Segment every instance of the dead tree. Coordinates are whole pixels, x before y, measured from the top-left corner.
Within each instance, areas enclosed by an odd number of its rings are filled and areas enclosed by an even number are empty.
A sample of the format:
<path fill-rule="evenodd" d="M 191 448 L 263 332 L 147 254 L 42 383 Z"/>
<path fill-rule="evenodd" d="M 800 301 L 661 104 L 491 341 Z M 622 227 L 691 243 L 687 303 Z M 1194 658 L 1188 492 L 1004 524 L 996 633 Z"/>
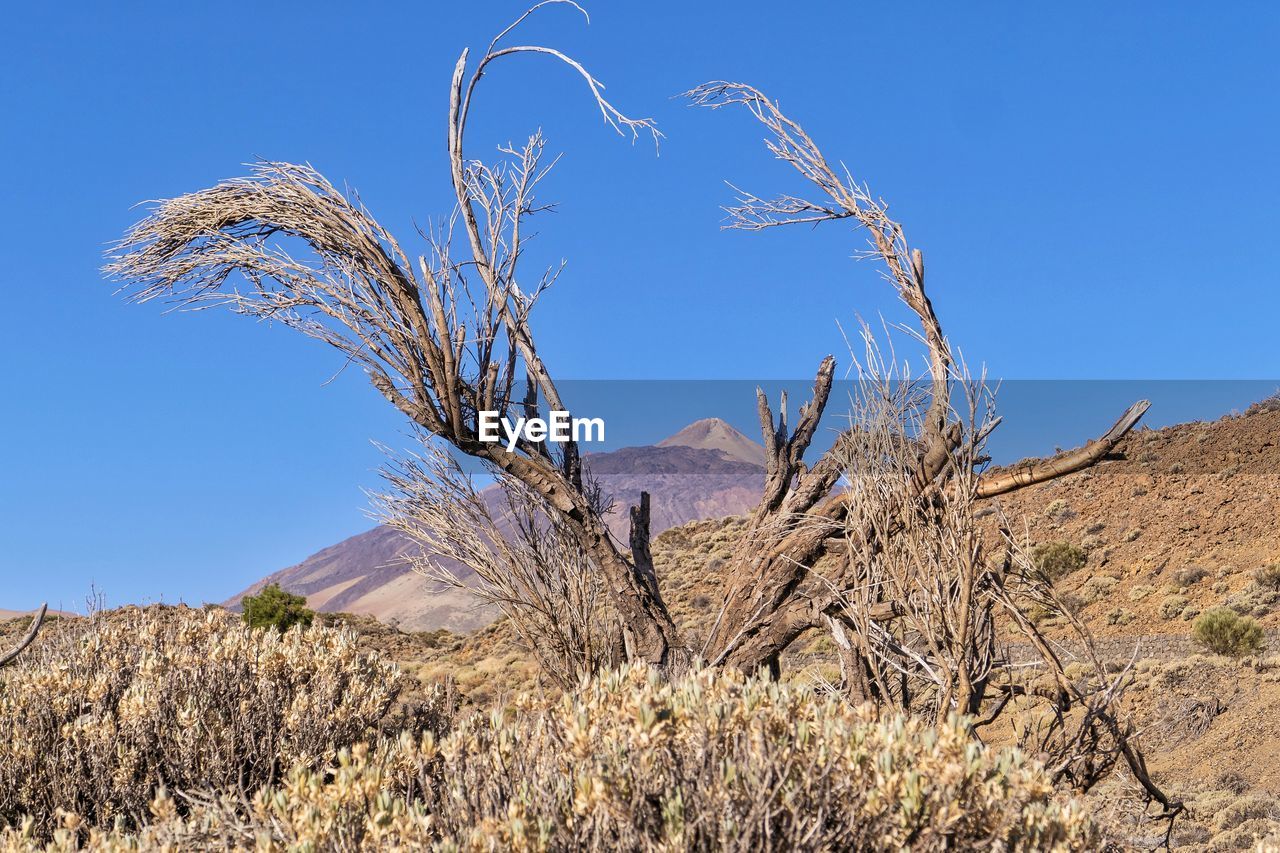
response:
<path fill-rule="evenodd" d="M 628 118 L 603 97 L 603 86 L 579 62 L 553 47 L 504 43 L 533 12 L 573 0 L 545 0 L 500 33 L 474 64 L 465 49 L 454 68 L 448 107 L 448 148 L 454 212 L 426 235 L 428 250 L 414 261 L 366 209 L 308 166 L 260 162 L 251 176 L 163 202 L 123 238 L 106 268 L 136 300 L 169 299 L 193 309 L 221 305 L 249 316 L 277 321 L 333 346 L 424 433 L 482 462 L 516 488 L 526 516 L 550 520 L 523 530 L 523 544 L 500 544 L 482 535 L 440 537 L 485 521 L 479 504 L 418 513 L 399 526 L 476 568 L 494 601 L 524 615 L 532 644 L 546 639 L 548 656 L 586 674 L 618 657 L 589 626 L 620 623 L 624 657 L 670 668 L 700 656 L 712 666 L 778 670 L 781 654 L 808 630 L 829 630 L 840 646 L 851 693 L 904 707 L 995 715 L 1026 688 L 999 678 L 993 622 L 1002 607 L 1040 645 L 1055 684 L 1045 696 L 1060 710 L 1087 708 L 1080 725 L 1049 727 L 1067 757 L 1061 772 L 1092 780 L 1074 759 L 1080 749 L 1122 757 L 1150 795 L 1175 813 L 1178 807 L 1151 784 L 1115 703 L 1119 690 L 1087 695 L 1076 689 L 1020 609 L 1028 589 L 1011 556 L 1002 561 L 972 527 L 973 503 L 1090 467 L 1113 451 L 1143 415 L 1147 401 L 1136 402 L 1107 433 L 1077 449 L 1000 472 L 982 473 L 981 446 L 999 419 L 958 414 L 951 401 L 954 384 L 968 382 L 927 294 L 924 256 L 870 188 L 830 164 L 807 133 L 758 90 L 739 83 L 711 82 L 688 93 L 695 105 L 745 107 L 767 129 L 767 148 L 815 188 L 815 200 L 787 195 L 769 200 L 744 192 L 729 212 L 729 227 L 751 230 L 846 220 L 870 235 L 865 256 L 880 262 L 886 279 L 915 318 L 928 363 L 927 378 L 910 386 L 910 424 L 854 423 L 814 462 L 805 461 L 829 400 L 836 366 L 830 355 L 819 365 L 811 397 L 790 422 L 785 398 L 776 414 L 763 392 L 757 398 L 767 464 L 763 495 L 724 574 L 724 601 L 701 649 L 691 649 L 666 610 L 649 547 L 648 500 L 631 509 L 632 532 L 626 545 L 612 539 L 603 520 L 605 505 L 584 477 L 576 446 L 522 440 L 512 449 L 480 439 L 479 412 L 519 415 L 569 408 L 536 346 L 531 312 L 559 269 L 526 277 L 521 266 L 528 218 L 545 209 L 534 193 L 549 169 L 540 132 L 493 165 L 467 157 L 466 128 L 479 84 L 500 59 L 519 54 L 544 55 L 565 64 L 584 81 L 605 122 L 620 134 L 661 136 L 650 120 Z M 411 465 L 391 480 L 408 500 L 437 500 L 448 492 L 414 489 L 433 474 Z M 944 576 L 928 581 L 905 565 L 945 567 Z M 855 486 L 861 475 L 870 476 L 868 491 Z M 969 399 L 984 397 L 978 382 Z"/>
<path fill-rule="evenodd" d="M 0 667 L 4 666 L 15 660 L 35 639 L 41 629 L 47 610 L 47 604 L 42 604 L 37 612 L 32 618 L 27 632 L 14 648 L 6 652 L 0 654 Z"/>
<path fill-rule="evenodd" d="M 646 503 L 632 510 L 633 532 L 627 545 L 612 540 L 591 491 L 584 483 L 576 446 L 522 441 L 512 450 L 479 439 L 478 412 L 525 414 L 543 404 L 558 411 L 570 409 L 536 347 L 530 315 L 559 270 L 546 270 L 527 285 L 521 265 L 527 219 L 543 209 L 534 192 L 547 173 L 542 134 L 533 134 L 523 146 L 502 148 L 505 161 L 492 166 L 466 156 L 466 126 L 481 79 L 503 58 L 518 54 L 546 55 L 570 67 L 585 83 L 606 123 L 621 134 L 660 136 L 650 120 L 628 118 L 603 97 L 603 87 L 578 61 L 551 47 L 503 43 L 529 15 L 543 7 L 571 0 L 539 2 L 497 37 L 474 65 L 463 50 L 451 81 L 448 114 L 448 150 L 455 205 L 452 215 L 427 235 L 430 250 L 413 263 L 390 232 L 311 167 L 261 162 L 250 176 L 163 202 L 123 238 L 107 267 L 136 300 L 169 299 L 194 309 L 218 304 L 250 316 L 278 321 L 332 346 L 365 371 L 373 385 L 418 427 L 517 482 L 555 513 L 573 547 L 583 554 L 623 626 L 627 657 L 665 666 L 692 656 L 666 609 L 649 553 Z M 834 490 L 845 469 L 846 434 L 815 463 L 804 462 L 831 392 L 836 361 L 828 356 L 818 370 L 812 396 L 792 423 L 759 394 L 759 410 L 767 454 L 766 488 L 726 577 L 725 601 L 703 651 L 709 663 L 749 669 L 775 664 L 782 651 L 808 629 L 823 628 L 841 608 L 839 579 L 817 588 L 811 569 L 846 533 L 850 497 Z M 821 202 L 786 196 L 769 202 L 748 194 L 730 211 L 732 227 L 752 229 L 847 219 L 871 234 L 869 255 L 883 262 L 887 279 L 917 318 L 929 361 L 929 397 L 908 471 L 912 498 L 927 494 L 955 465 L 966 434 L 947 401 L 955 370 L 951 348 L 925 290 L 925 263 L 885 206 L 849 176 L 832 168 L 806 133 L 757 90 L 740 84 L 712 83 L 691 92 L 695 103 L 713 108 L 737 103 L 749 109 L 770 132 L 769 149 L 822 191 Z M 1132 407 L 1110 432 L 1085 447 L 976 482 L 983 498 L 1087 468 L 1115 447 L 1146 409 L 1144 401 Z M 867 541 L 895 534 L 892 529 L 862 532 Z"/>
<path fill-rule="evenodd" d="M 492 165 L 467 157 L 466 129 L 479 84 L 500 60 L 518 54 L 546 55 L 566 65 L 582 79 L 606 123 L 620 134 L 661 136 L 650 119 L 629 119 L 604 97 L 602 84 L 576 60 L 556 49 L 538 45 L 507 45 L 503 43 L 534 11 L 558 3 L 581 9 L 569 0 L 539 2 L 496 37 L 475 64 L 464 49 L 453 72 L 448 109 L 448 150 L 455 205 L 452 215 L 428 236 L 430 251 L 412 264 L 398 242 L 357 200 L 348 199 L 311 167 L 260 162 L 252 176 L 166 201 L 125 235 L 106 270 L 129 284 L 134 300 L 174 299 L 193 309 L 218 304 L 253 317 L 275 320 L 337 348 L 351 362 L 363 368 L 373 385 L 419 428 L 527 486 L 564 519 L 576 547 L 590 559 L 625 626 L 630 656 L 656 664 L 667 664 L 682 647 L 650 567 L 637 564 L 611 536 L 583 486 L 576 446 L 523 442 L 513 450 L 479 439 L 478 413 L 522 414 L 542 401 L 551 410 L 569 411 L 550 370 L 538 354 L 529 318 L 539 298 L 556 279 L 557 268 L 538 273 L 529 285 L 521 266 L 528 218 L 543 210 L 534 192 L 553 164 L 544 162 L 544 139 L 539 131 L 522 146 L 501 149 L 504 161 Z"/>
<path fill-rule="evenodd" d="M 721 613 L 703 651 L 709 661 L 749 668 L 772 662 L 803 632 L 824 626 L 840 609 L 840 579 L 815 589 L 809 571 L 835 538 L 845 536 L 851 501 L 848 492 L 831 493 L 846 469 L 845 450 L 854 433 L 846 431 L 823 456 L 808 466 L 803 459 L 827 404 L 832 385 L 834 361 L 829 355 L 819 367 L 811 399 L 801 407 L 794 428 L 788 425 L 784 404 L 776 419 L 764 394 L 759 394 L 759 412 L 767 455 L 766 493 L 751 518 L 747 546 L 741 549 L 728 574 L 729 586 Z M 957 453 L 966 445 L 964 428 L 952 411 L 949 392 L 958 374 L 951 347 L 926 291 L 923 252 L 909 245 L 903 227 L 890 217 L 887 205 L 844 170 L 836 171 L 806 132 L 757 89 L 739 83 L 713 82 L 687 92 L 693 104 L 714 109 L 734 105 L 745 107 L 767 130 L 766 146 L 776 158 L 790 165 L 822 194 L 816 201 L 788 194 L 769 200 L 745 192 L 728 211 L 730 228 L 749 230 L 847 220 L 869 233 L 869 246 L 862 256 L 881 261 L 885 278 L 920 323 L 918 335 L 927 352 L 929 372 L 914 456 L 908 461 L 909 491 L 902 500 L 915 499 L 929 492 L 943 475 L 966 462 Z M 1080 448 L 977 480 L 976 496 L 991 497 L 1087 468 L 1113 450 L 1144 413 L 1149 403 L 1140 400 L 1105 435 Z M 874 548 L 877 538 L 897 534 L 894 527 L 879 531 L 868 529 L 859 534 Z"/>
<path fill-rule="evenodd" d="M 1085 469 L 1111 454 L 1150 406 L 1139 400 L 1102 436 L 1078 449 L 985 474 L 984 441 L 999 425 L 986 384 L 971 379 L 955 358 L 925 289 L 925 261 L 880 199 L 843 169 L 837 173 L 803 129 L 756 88 L 717 81 L 689 92 L 693 103 L 710 108 L 743 105 L 768 129 L 768 149 L 823 193 L 820 202 L 789 195 L 767 200 L 745 192 L 729 210 L 729 227 L 751 230 L 849 219 L 871 235 L 865 256 L 881 261 L 886 278 L 921 325 L 916 336 L 927 352 L 928 376 L 921 382 L 908 381 L 880 358 L 869 333 L 862 406 L 831 448 L 808 468 L 802 460 L 831 392 L 833 363 L 829 357 L 820 365 L 811 400 L 802 406 L 794 429 L 787 426 L 785 397 L 776 422 L 765 395 L 758 395 L 767 466 L 765 491 L 729 571 L 724 605 L 702 651 L 710 661 L 743 667 L 777 666 L 778 657 L 801 633 L 826 627 L 839 651 L 846 689 L 854 697 L 937 718 L 956 712 L 973 717 L 975 730 L 997 718 L 1015 697 L 1038 699 L 1051 715 L 1031 741 L 1058 778 L 1086 790 L 1122 763 L 1169 823 L 1183 808 L 1151 781 L 1121 702 L 1125 678 L 1108 679 L 1087 630 L 1059 601 L 1006 530 L 1001 553 L 993 553 L 975 518 L 980 501 Z M 1094 689 L 1073 682 L 1047 641 L 1025 614 L 1031 603 L 1065 615 L 1084 643 L 1095 671 Z M 997 619 L 1005 618 L 1039 651 L 1041 684 L 1030 683 L 1000 650 L 996 635 Z M 848 485 L 832 493 L 841 476 Z M 965 406 L 956 406 L 957 385 Z"/>

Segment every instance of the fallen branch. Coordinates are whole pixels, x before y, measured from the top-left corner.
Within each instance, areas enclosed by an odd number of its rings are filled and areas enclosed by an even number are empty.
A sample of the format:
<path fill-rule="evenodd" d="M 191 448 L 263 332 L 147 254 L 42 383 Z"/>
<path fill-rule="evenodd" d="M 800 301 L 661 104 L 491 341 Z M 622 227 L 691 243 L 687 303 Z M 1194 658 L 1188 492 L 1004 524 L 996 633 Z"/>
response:
<path fill-rule="evenodd" d="M 1019 464 L 1011 468 L 989 474 L 979 481 L 977 493 L 977 498 L 989 498 L 1039 483 L 1049 481 L 1092 466 L 1110 453 L 1137 423 L 1150 406 L 1150 401 L 1140 400 L 1132 405 L 1107 433 L 1079 448 L 1061 453 L 1049 458 Z"/>

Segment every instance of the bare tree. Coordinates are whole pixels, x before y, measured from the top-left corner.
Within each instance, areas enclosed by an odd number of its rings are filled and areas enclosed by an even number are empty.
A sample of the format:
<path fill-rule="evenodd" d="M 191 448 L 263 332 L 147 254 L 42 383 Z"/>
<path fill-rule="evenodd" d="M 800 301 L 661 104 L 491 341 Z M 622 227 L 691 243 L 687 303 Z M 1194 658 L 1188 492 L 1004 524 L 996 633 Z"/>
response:
<path fill-rule="evenodd" d="M 525 221 L 541 209 L 533 191 L 547 174 L 540 132 L 520 148 L 502 148 L 505 160 L 494 166 L 464 156 L 465 129 L 478 84 L 495 61 L 523 52 L 551 56 L 583 78 L 605 121 L 620 133 L 659 135 L 651 120 L 627 118 L 603 97 L 601 84 L 577 61 L 552 47 L 501 44 L 531 13 L 562 0 L 539 3 L 498 35 L 473 68 L 464 50 L 453 73 L 448 114 L 450 168 L 456 206 L 445 224 L 428 236 L 430 250 L 413 264 L 392 234 L 309 166 L 260 162 L 251 176 L 163 202 L 123 238 L 106 269 L 126 282 L 135 300 L 174 299 L 191 309 L 220 305 L 250 316 L 273 319 L 329 344 L 363 368 L 376 388 L 419 427 L 521 483 L 561 517 L 575 544 L 598 572 L 625 627 L 629 656 L 663 665 L 686 652 L 661 597 L 647 548 L 645 507 L 635 510 L 631 554 L 612 539 L 582 480 L 577 448 L 522 441 L 512 450 L 479 439 L 478 412 L 527 413 L 544 401 L 552 409 L 568 409 L 534 342 L 530 313 L 559 270 L 544 270 L 531 288 L 520 285 Z M 758 396 L 767 455 L 766 489 L 729 578 L 727 599 L 705 650 L 711 663 L 751 668 L 771 662 L 803 631 L 823 624 L 835 600 L 798 594 L 810 566 L 845 526 L 849 497 L 831 493 L 844 468 L 838 447 L 807 467 L 804 460 L 830 394 L 835 360 L 828 356 L 819 368 L 812 401 L 801 407 L 794 429 Z M 703 106 L 745 105 L 770 130 L 769 150 L 824 192 L 826 200 L 817 203 L 788 195 L 768 202 L 747 193 L 731 211 L 731 227 L 752 229 L 850 218 L 871 234 L 871 248 L 904 303 L 918 316 L 929 357 L 931 386 L 918 457 L 912 465 L 912 489 L 923 491 L 952 464 L 963 430 L 950 416 L 946 393 L 954 365 L 951 349 L 925 291 L 923 257 L 871 192 L 832 168 L 806 133 L 757 90 L 740 84 L 713 83 L 690 93 Z M 991 496 L 1089 466 L 1113 448 L 1146 408 L 1139 402 L 1107 435 L 1081 449 L 978 482 L 980 495 Z"/>
<path fill-rule="evenodd" d="M 498 609 L 538 662 L 542 671 L 564 689 L 576 687 L 583 678 L 621 664 L 626 658 L 620 642 L 621 626 L 593 563 L 575 543 L 574 533 L 564 519 L 542 497 L 520 481 L 498 472 L 501 499 L 489 503 L 450 453 L 436 443 L 424 439 L 422 452 L 395 456 L 383 472 L 388 489 L 373 495 L 382 523 L 403 533 L 422 550 L 406 558 L 409 567 L 444 586 L 465 590 Z M 610 509 L 599 489 L 587 489 L 595 513 L 605 515 Z M 457 572 L 456 566 L 471 571 L 473 578 Z"/>
<path fill-rule="evenodd" d="M 598 497 L 584 482 L 577 447 L 520 440 L 513 449 L 479 439 L 479 411 L 529 414 L 544 405 L 569 410 L 536 347 L 530 314 L 559 271 L 548 269 L 522 285 L 526 219 L 543 209 L 534 192 L 548 171 L 541 134 L 504 149 L 497 165 L 466 158 L 466 127 L 478 85 L 496 61 L 517 54 L 540 54 L 560 61 L 581 77 L 608 125 L 622 134 L 659 133 L 648 119 L 629 119 L 603 97 L 603 87 L 578 61 L 550 46 L 503 44 L 532 12 L 571 0 L 541 2 L 499 34 L 474 65 L 464 50 L 454 70 L 447 116 L 454 213 L 427 235 L 430 250 L 412 263 L 398 241 L 361 206 L 308 166 L 263 162 L 247 177 L 163 202 L 123 238 L 107 268 L 141 301 L 170 297 L 189 307 L 220 305 L 257 318 L 273 319 L 339 349 L 417 427 L 490 466 L 515 489 L 526 517 L 544 516 L 550 528 L 525 527 L 524 551 L 506 551 L 491 535 L 467 540 L 435 537 L 435 545 L 476 566 L 492 600 L 556 623 L 558 607 L 582 614 L 599 610 L 594 584 L 588 597 L 582 579 L 591 578 L 622 625 L 626 656 L 666 666 L 691 657 L 663 602 L 648 545 L 648 501 L 633 509 L 630 549 L 609 536 Z M 843 169 L 833 168 L 804 130 L 754 87 L 717 81 L 689 93 L 700 106 L 744 105 L 768 129 L 768 149 L 820 191 L 818 202 L 791 195 L 768 201 L 745 192 L 730 210 L 730 227 L 748 229 L 849 220 L 869 233 L 867 256 L 880 260 L 887 280 L 917 319 L 929 366 L 928 378 L 910 407 L 919 418 L 892 448 L 858 447 L 867 432 L 850 428 L 812 466 L 804 461 L 831 393 L 835 362 L 829 355 L 819 366 L 812 396 L 792 424 L 760 392 L 758 401 L 767 461 L 764 493 L 726 574 L 726 597 L 702 652 L 712 665 L 777 668 L 781 654 L 802 633 L 860 620 L 863 637 L 880 618 L 900 616 L 901 600 L 921 591 L 877 583 L 877 601 L 864 598 L 850 608 L 850 591 L 866 589 L 867 572 L 896 538 L 921 543 L 916 527 L 951 536 L 945 508 L 931 519 L 915 514 L 919 501 L 938 501 L 943 488 L 966 490 L 952 505 L 961 506 L 1085 468 L 1112 451 L 1147 408 L 1139 401 L 1103 437 L 1072 451 L 995 474 L 977 475 L 979 446 L 997 421 L 963 423 L 950 404 L 957 363 L 925 289 L 924 260 L 881 201 Z M 892 493 L 873 506 L 860 503 L 859 491 L 835 486 L 869 451 L 896 464 Z M 960 667 L 937 684 L 939 706 L 972 710 L 982 674 Z M 932 542 L 930 560 L 978 564 L 977 543 L 951 537 Z M 547 559 L 547 535 L 573 553 L 569 565 L 545 575 L 534 565 Z M 964 641 L 988 635 L 987 615 L 969 615 L 955 627 Z M 845 555 L 835 576 L 814 574 L 819 558 L 842 549 Z M 453 531 L 481 510 L 473 500 L 461 516 L 427 519 Z M 442 475 L 410 466 L 394 484 L 411 492 L 418 475 Z M 932 602 L 949 613 L 969 599 L 963 596 Z M 427 525 L 405 523 L 422 538 Z"/>
<path fill-rule="evenodd" d="M 545 0 L 500 33 L 474 64 L 464 49 L 452 77 L 448 114 L 448 151 L 455 208 L 426 238 L 429 249 L 414 261 L 366 209 L 308 166 L 260 162 L 250 176 L 164 202 L 125 235 L 107 268 L 137 300 L 172 299 L 191 309 L 216 305 L 285 324 L 336 348 L 424 433 L 485 464 L 510 490 L 506 529 L 437 447 L 392 467 L 384 509 L 399 529 L 478 573 L 480 595 L 505 611 L 548 669 L 560 672 L 565 683 L 624 657 L 671 668 L 700 656 L 712 666 L 779 669 L 781 654 L 806 631 L 830 631 L 841 649 L 847 689 L 855 695 L 937 716 L 955 711 L 976 716 L 975 731 L 1029 689 L 1010 675 L 995 645 L 996 616 L 1013 620 L 1039 649 L 1055 686 L 1045 695 L 1057 715 L 1040 736 L 1041 746 L 1062 756 L 1060 773 L 1086 785 L 1120 756 L 1168 814 L 1179 809 L 1150 782 L 1117 704 L 1121 685 L 1090 692 L 1073 685 L 1022 609 L 1036 590 L 1015 547 L 991 548 L 974 523 L 976 502 L 1089 467 L 1113 452 L 1149 406 L 1137 401 L 1105 434 L 1078 449 L 988 473 L 982 446 L 997 424 L 985 385 L 963 373 L 926 291 L 924 259 L 884 203 L 845 169 L 832 166 L 806 132 L 760 91 L 740 83 L 712 82 L 687 93 L 703 107 L 742 106 L 764 125 L 768 150 L 816 189 L 815 199 L 786 195 L 769 200 L 744 192 L 730 209 L 728 227 L 750 230 L 847 220 L 870 235 L 864 256 L 880 262 L 886 280 L 916 319 L 929 370 L 921 382 L 883 382 L 831 448 L 810 464 L 805 459 L 832 393 L 835 360 L 821 361 L 810 398 L 789 422 L 785 396 L 777 413 L 761 391 L 758 408 L 766 456 L 765 488 L 726 570 L 724 601 L 700 651 L 681 638 L 664 603 L 650 552 L 647 495 L 632 509 L 630 542 L 615 542 L 602 519 L 608 508 L 585 477 L 576 446 L 519 440 L 513 448 L 480 440 L 479 412 L 522 415 L 569 408 L 535 344 L 531 313 L 560 270 L 523 275 L 527 219 L 545 209 L 534 193 L 549 169 L 540 132 L 490 164 L 467 157 L 466 128 L 479 83 L 499 59 L 518 54 L 543 54 L 567 66 L 584 81 L 605 122 L 620 134 L 661 136 L 650 120 L 628 118 L 603 97 L 603 86 L 578 61 L 552 47 L 504 44 L 530 15 L 549 5 L 578 6 L 570 0 Z M 966 411 L 952 405 L 956 383 L 966 390 Z"/>
<path fill-rule="evenodd" d="M 915 336 L 927 351 L 928 377 L 919 383 L 893 375 L 869 337 L 861 405 L 831 449 L 809 467 L 802 460 L 831 391 L 833 364 L 829 356 L 819 367 L 812 399 L 802 407 L 794 430 L 787 429 L 785 397 L 776 423 L 764 394 L 759 394 L 759 413 L 768 457 L 765 494 L 751 519 L 746 540 L 729 569 L 725 604 L 703 651 L 713 663 L 777 668 L 779 656 L 800 634 L 819 627 L 829 630 L 840 654 L 845 686 L 851 695 L 934 717 L 959 712 L 975 717 L 975 730 L 997 718 L 1015 696 L 1045 699 L 1052 715 L 1033 740 L 1059 777 L 1087 790 L 1122 761 L 1149 800 L 1158 802 L 1170 824 L 1183 807 L 1152 782 L 1121 704 L 1125 678 L 1108 679 L 1083 623 L 1070 616 L 1096 670 L 1094 690 L 1069 680 L 1057 655 L 1025 614 L 1032 599 L 1058 613 L 1066 609 L 1005 531 L 1003 555 L 992 553 L 976 521 L 977 502 L 1087 468 L 1111 454 L 1150 406 L 1139 400 L 1101 437 L 1077 449 L 986 474 L 985 440 L 998 425 L 989 390 L 959 366 L 925 289 L 925 261 L 883 202 L 842 167 L 837 172 L 803 129 L 757 89 L 742 84 L 713 81 L 687 93 L 696 106 L 743 106 L 768 129 L 767 149 L 822 192 L 818 201 L 787 194 L 768 200 L 744 191 L 729 211 L 728 227 L 748 230 L 849 219 L 870 234 L 863 256 L 881 261 L 884 276 L 920 324 Z M 1007 618 L 1040 653 L 1039 675 L 1048 675 L 1050 687 L 1030 685 L 997 644 L 997 618 Z M 960 412 L 954 407 L 955 385 L 963 392 Z"/>
<path fill-rule="evenodd" d="M 42 626 L 47 610 L 47 604 L 42 604 L 37 612 L 32 618 L 27 632 L 15 647 L 6 652 L 0 654 L 0 666 L 4 666 L 13 661 L 34 641 Z"/>
<path fill-rule="evenodd" d="M 846 431 L 825 454 L 809 466 L 803 459 L 831 394 L 834 360 L 828 356 L 819 367 L 811 400 L 801 407 L 794 429 L 788 427 L 784 405 L 776 420 L 763 393 L 759 393 L 759 412 L 767 454 L 766 493 L 751 519 L 747 542 L 731 565 L 724 607 L 703 651 L 710 661 L 751 668 L 765 663 L 776 668 L 779 655 L 803 632 L 824 626 L 839 609 L 839 581 L 816 584 L 810 569 L 831 546 L 832 538 L 845 535 L 851 507 L 850 492 L 831 493 L 846 469 L 846 448 L 855 430 Z M 767 128 L 766 148 L 821 192 L 817 201 L 787 194 L 768 200 L 744 191 L 729 209 L 728 227 L 745 230 L 849 220 L 869 233 L 869 246 L 861 255 L 881 261 L 885 278 L 920 323 L 918 335 L 926 350 L 929 370 L 913 452 L 905 470 L 907 490 L 901 499 L 911 501 L 935 490 L 938 479 L 974 460 L 966 458 L 965 428 L 950 407 L 950 387 L 956 375 L 955 356 L 925 289 L 925 266 L 922 252 L 908 244 L 903 227 L 889 215 L 888 206 L 844 170 L 833 167 L 806 132 L 757 89 L 740 83 L 710 82 L 687 93 L 693 104 L 711 109 L 742 105 Z M 1106 434 L 1080 448 L 976 479 L 975 495 L 988 498 L 1089 467 L 1113 450 L 1148 408 L 1147 401 L 1136 402 Z M 901 531 L 896 523 L 880 531 L 869 527 L 858 532 L 867 548 L 877 548 Z M 981 427 L 987 433 L 997 425 L 994 421 Z"/>
<path fill-rule="evenodd" d="M 465 49 L 454 68 L 448 112 L 450 175 L 457 206 L 444 225 L 428 236 L 431 251 L 412 264 L 398 242 L 358 202 L 348 199 L 311 167 L 260 162 L 251 176 L 160 203 L 152 215 L 130 230 L 116 250 L 107 271 L 129 283 L 135 300 L 174 299 L 193 309 L 219 304 L 250 316 L 276 320 L 333 346 L 365 371 L 376 388 L 420 428 L 522 483 L 563 518 L 576 546 L 600 574 L 623 621 L 630 657 L 665 665 L 682 647 L 659 591 L 651 565 L 630 558 L 614 540 L 583 487 L 577 447 L 523 441 L 514 449 L 479 440 L 478 412 L 527 413 L 543 401 L 552 410 L 569 410 L 535 345 L 530 316 L 541 294 L 556 280 L 557 268 L 537 274 L 532 285 L 522 284 L 526 220 L 543 209 L 534 192 L 548 171 L 541 132 L 533 134 L 523 146 L 500 149 L 505 159 L 494 166 L 466 157 L 465 132 L 479 83 L 498 61 L 517 54 L 546 55 L 570 67 L 584 82 L 607 124 L 621 134 L 661 136 L 650 120 L 628 118 L 603 97 L 603 85 L 576 60 L 553 47 L 502 44 L 533 12 L 556 3 L 582 10 L 570 0 L 544 0 L 502 31 L 473 66 Z M 306 256 L 289 254 L 290 242 L 300 245 Z M 248 286 L 241 288 L 232 273 L 239 273 Z"/>

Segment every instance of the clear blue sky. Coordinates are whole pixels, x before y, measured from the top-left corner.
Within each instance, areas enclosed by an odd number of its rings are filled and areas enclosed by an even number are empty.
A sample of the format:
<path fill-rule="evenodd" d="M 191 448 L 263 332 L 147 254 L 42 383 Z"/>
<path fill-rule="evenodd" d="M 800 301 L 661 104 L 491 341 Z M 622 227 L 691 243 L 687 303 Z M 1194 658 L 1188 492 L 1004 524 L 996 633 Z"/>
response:
<path fill-rule="evenodd" d="M 594 2 L 590 28 L 568 9 L 549 9 L 524 36 L 564 47 L 590 65 L 623 109 L 656 118 L 667 136 L 660 155 L 612 136 L 565 68 L 520 57 L 484 81 L 472 152 L 543 129 L 564 158 L 543 192 L 563 206 L 539 225 L 541 257 L 570 260 L 537 325 L 544 353 L 561 376 L 580 378 L 784 378 L 809 376 L 821 355 L 844 349 L 834 321 L 898 314 L 871 265 L 848 260 L 860 240 L 841 228 L 748 236 L 718 230 L 725 178 L 763 194 L 793 187 L 746 116 L 689 110 L 671 96 L 707 78 L 739 79 L 764 88 L 892 205 L 928 258 L 933 297 L 950 334 L 970 358 L 1004 378 L 1259 378 L 1279 376 L 1276 335 L 1280 169 L 1277 165 L 1280 15 L 1273 3 L 1002 4 L 675 2 Z M 20 4 L 7 9 L 0 31 L 0 285 L 4 290 L 0 508 L 0 607 L 30 607 L 45 598 L 75 606 L 95 581 L 111 601 L 219 600 L 263 574 L 366 527 L 361 485 L 373 485 L 379 458 L 368 439 L 396 442 L 401 423 L 355 373 L 321 387 L 341 363 L 335 354 L 285 331 L 222 314 L 163 316 L 158 306 L 126 306 L 98 274 L 103 248 L 140 214 L 133 203 L 194 190 L 238 173 L 255 157 L 311 162 L 337 183 L 349 182 L 386 226 L 410 236 L 412 223 L 448 211 L 443 122 L 449 74 L 462 46 L 480 47 L 524 5 L 507 3 Z"/>

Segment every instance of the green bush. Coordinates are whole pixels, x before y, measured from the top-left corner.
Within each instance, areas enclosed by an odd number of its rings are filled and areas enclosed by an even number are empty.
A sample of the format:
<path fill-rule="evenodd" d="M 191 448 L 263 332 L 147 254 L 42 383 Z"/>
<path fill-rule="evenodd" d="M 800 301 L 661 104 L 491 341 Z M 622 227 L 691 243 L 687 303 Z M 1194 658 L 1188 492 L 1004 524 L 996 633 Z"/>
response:
<path fill-rule="evenodd" d="M 1266 645 L 1264 632 L 1254 619 L 1241 616 L 1227 607 L 1215 607 L 1204 613 L 1194 624 L 1192 636 L 1196 643 L 1215 653 L 1233 657 L 1241 657 L 1262 651 Z"/>
<path fill-rule="evenodd" d="M 1032 551 L 1031 555 L 1035 565 L 1044 575 L 1053 580 L 1063 577 L 1084 567 L 1087 561 L 1087 553 L 1082 549 L 1061 540 L 1038 544 Z"/>
<path fill-rule="evenodd" d="M 242 600 L 244 622 L 252 627 L 259 628 L 273 627 L 283 633 L 295 625 L 300 625 L 304 628 L 310 627 L 314 618 L 314 612 L 306 607 L 305 597 L 288 593 L 274 583 L 267 586 L 256 596 L 247 596 Z"/>

